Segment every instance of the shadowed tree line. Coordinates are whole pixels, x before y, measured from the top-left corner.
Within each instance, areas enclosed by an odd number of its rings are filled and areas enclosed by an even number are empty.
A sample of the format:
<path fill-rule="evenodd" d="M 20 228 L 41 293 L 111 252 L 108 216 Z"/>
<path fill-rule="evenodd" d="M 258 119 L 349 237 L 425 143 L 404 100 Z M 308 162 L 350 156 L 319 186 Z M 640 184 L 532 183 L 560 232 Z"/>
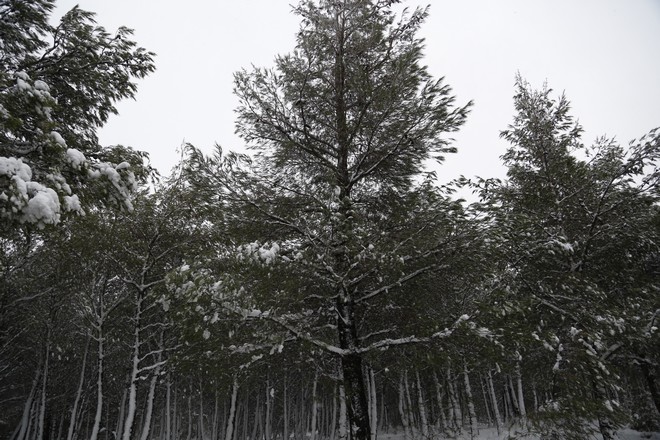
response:
<path fill-rule="evenodd" d="M 544 86 L 536 91 L 518 75 L 514 88 L 515 116 L 500 135 L 511 145 L 502 157 L 507 179 L 460 179 L 442 187 L 424 165 L 456 151 L 450 139 L 469 116 L 470 103 L 457 104 L 449 86 L 431 75 L 423 63 L 423 41 L 416 35 L 429 10 L 392 11 L 397 1 L 302 1 L 293 11 L 302 19 L 294 51 L 276 58 L 274 67 L 236 72 L 237 130 L 252 154 L 217 151 L 207 156 L 191 144 L 183 146 L 182 159 L 172 174 L 160 181 L 144 153 L 120 146 L 101 147 L 96 134 L 121 99 L 135 96 L 135 81 L 154 70 L 153 56 L 130 39 L 131 31 L 121 27 L 114 36 L 95 23 L 92 14 L 74 7 L 56 27 L 48 24 L 53 1 L 0 1 L 0 436 L 12 439 L 255 439 L 259 438 L 364 439 L 396 433 L 407 439 L 475 437 L 486 425 L 508 433 L 539 433 L 543 438 L 582 439 L 594 431 L 611 440 L 623 424 L 650 431 L 660 428 L 658 377 L 659 172 L 660 134 L 654 130 L 625 146 L 605 137 L 586 147 L 567 98 Z M 478 201 L 470 204 L 455 197 L 457 188 L 472 189 Z"/>

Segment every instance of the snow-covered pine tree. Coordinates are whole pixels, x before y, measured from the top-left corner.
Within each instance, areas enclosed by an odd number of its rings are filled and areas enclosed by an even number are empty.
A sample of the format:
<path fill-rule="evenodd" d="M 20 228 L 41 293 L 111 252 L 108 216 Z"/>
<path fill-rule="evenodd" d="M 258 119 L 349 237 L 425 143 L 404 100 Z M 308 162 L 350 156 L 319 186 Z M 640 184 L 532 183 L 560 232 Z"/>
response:
<path fill-rule="evenodd" d="M 153 54 L 139 47 L 130 38 L 132 31 L 122 27 L 113 35 L 94 23 L 94 14 L 75 8 L 68 12 L 55 28 L 48 23 L 54 0 L 0 0 L 0 159 L 0 204 L 1 234 L 21 223 L 34 224 L 40 227 L 58 223 L 62 214 L 69 212 L 82 212 L 85 206 L 101 203 L 130 207 L 130 195 L 137 179 L 144 178 L 149 169 L 142 164 L 146 154 L 121 146 L 101 148 L 95 132 L 116 111 L 115 104 L 118 100 L 134 97 L 137 89 L 136 80 L 154 71 Z"/>
<path fill-rule="evenodd" d="M 624 149 L 612 141 L 601 139 L 591 148 L 584 148 L 581 139 L 582 128 L 571 118 L 569 101 L 563 96 L 552 98 L 550 88 L 534 90 L 518 76 L 514 101 L 517 112 L 513 124 L 501 135 L 512 144 L 503 158 L 508 170 L 508 180 L 489 188 L 495 221 L 495 230 L 499 230 L 504 265 L 499 275 L 500 295 L 495 295 L 494 314 L 503 320 L 503 332 L 510 337 L 502 340 L 538 383 L 544 382 L 549 400 L 540 403 L 540 410 L 535 416 L 543 428 L 560 433 L 563 438 L 583 438 L 589 427 L 582 421 L 598 419 L 603 438 L 615 438 L 614 427 L 623 414 L 615 393 L 618 383 L 616 358 L 633 355 L 636 339 L 657 313 L 653 298 L 657 288 L 654 280 L 645 273 L 645 262 L 656 255 L 659 243 L 655 223 L 657 207 L 659 137 L 653 131 L 643 141 Z"/>
<path fill-rule="evenodd" d="M 201 187 L 213 187 L 213 196 L 225 214 L 224 225 L 237 244 L 232 250 L 244 268 L 220 276 L 223 282 L 215 284 L 217 303 L 247 318 L 270 323 L 271 327 L 303 341 L 317 353 L 339 357 L 347 400 L 352 439 L 368 439 L 370 432 L 366 389 L 363 377 L 363 356 L 371 351 L 446 335 L 443 329 L 426 328 L 424 335 L 405 332 L 406 322 L 399 322 L 392 307 L 408 283 L 437 271 L 450 261 L 441 259 L 465 244 L 468 228 L 461 227 L 460 205 L 450 203 L 438 189 L 420 177 L 425 161 L 453 151 L 447 136 L 464 122 L 468 106 L 456 107 L 449 87 L 431 77 L 422 61 L 423 41 L 416 35 L 428 12 L 421 8 L 399 17 L 391 10 L 396 1 L 342 0 L 305 1 L 293 9 L 302 19 L 294 51 L 276 58 L 276 68 L 237 72 L 234 89 L 239 98 L 237 131 L 256 154 L 252 160 L 236 156 L 201 158 L 190 166 L 192 180 L 197 179 Z M 394 321 L 386 322 L 375 315 L 391 312 Z M 232 251 L 226 248 L 222 255 L 229 256 Z"/>

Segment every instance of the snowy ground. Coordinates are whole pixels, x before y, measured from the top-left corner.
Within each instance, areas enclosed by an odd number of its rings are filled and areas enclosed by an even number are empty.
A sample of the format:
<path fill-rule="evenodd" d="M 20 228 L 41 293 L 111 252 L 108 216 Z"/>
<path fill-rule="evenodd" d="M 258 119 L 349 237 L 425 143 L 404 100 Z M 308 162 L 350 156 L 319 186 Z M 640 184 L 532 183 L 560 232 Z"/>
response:
<path fill-rule="evenodd" d="M 470 435 L 466 434 L 460 437 L 455 438 L 455 440 L 511 440 L 515 439 L 526 440 L 539 440 L 540 437 L 533 435 L 522 436 L 514 430 L 504 430 L 498 435 L 495 428 L 485 428 L 479 430 L 479 435 L 471 439 Z M 660 440 L 660 432 L 652 433 L 642 433 L 629 429 L 623 429 L 619 431 L 619 440 Z M 379 434 L 378 437 L 381 440 L 403 440 L 403 434 L 389 434 Z M 603 440 L 599 433 L 597 436 L 584 440 Z"/>

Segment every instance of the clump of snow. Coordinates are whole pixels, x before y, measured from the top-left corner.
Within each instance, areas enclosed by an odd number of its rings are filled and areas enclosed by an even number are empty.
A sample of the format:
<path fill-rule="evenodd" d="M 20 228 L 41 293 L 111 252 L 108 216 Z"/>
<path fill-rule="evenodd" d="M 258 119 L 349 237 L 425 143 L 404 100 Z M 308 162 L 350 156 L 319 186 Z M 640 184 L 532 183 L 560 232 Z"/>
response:
<path fill-rule="evenodd" d="M 69 196 L 64 196 L 64 208 L 66 211 L 73 212 L 77 212 L 81 213 L 83 212 L 81 204 L 79 199 L 77 195 L 73 194 L 75 195 Z"/>
<path fill-rule="evenodd" d="M 258 242 L 254 242 L 243 245 L 237 247 L 238 257 L 242 259 L 247 258 L 252 259 L 253 261 L 262 263 L 266 265 L 270 264 L 277 259 L 281 247 L 276 243 L 260 245 Z"/>
<path fill-rule="evenodd" d="M 75 169 L 79 169 L 86 163 L 86 159 L 83 153 L 76 149 L 70 148 L 66 151 L 67 160 Z"/>
<path fill-rule="evenodd" d="M 37 90 L 46 92 L 50 92 L 50 88 L 47 83 L 41 80 L 36 80 L 34 83 L 34 88 Z"/>
<path fill-rule="evenodd" d="M 470 319 L 469 315 L 465 314 L 463 314 L 458 318 L 457 323 L 458 325 L 461 322 L 466 321 Z"/>
<path fill-rule="evenodd" d="M 28 165 L 23 163 L 22 159 L 13 157 L 0 157 L 0 175 L 5 175 L 11 178 L 11 177 L 15 176 L 20 179 L 24 181 L 29 181 L 32 177 L 32 173 L 31 169 Z"/>
<path fill-rule="evenodd" d="M 27 91 L 31 89 L 30 85 L 23 79 L 21 78 L 17 78 L 16 83 L 18 89 L 22 91 Z"/>
<path fill-rule="evenodd" d="M 54 190 L 46 187 L 36 182 L 28 182 L 28 191 L 34 193 L 34 196 L 28 200 L 27 206 L 23 210 L 21 220 L 38 224 L 41 228 L 46 224 L 56 224 L 60 218 L 60 206 L 58 197 Z"/>
<path fill-rule="evenodd" d="M 66 143 L 62 136 L 56 131 L 52 131 L 50 134 L 50 135 L 56 143 L 62 146 L 62 147 L 66 147 Z"/>

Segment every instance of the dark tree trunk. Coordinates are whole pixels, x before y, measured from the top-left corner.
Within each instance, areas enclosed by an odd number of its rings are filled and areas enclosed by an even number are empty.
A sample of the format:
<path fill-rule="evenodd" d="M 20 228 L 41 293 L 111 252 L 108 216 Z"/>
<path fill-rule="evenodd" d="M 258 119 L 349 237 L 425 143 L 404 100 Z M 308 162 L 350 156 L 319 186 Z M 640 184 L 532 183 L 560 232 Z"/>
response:
<path fill-rule="evenodd" d="M 650 393 L 655 407 L 658 414 L 660 414 L 660 391 L 656 383 L 657 378 L 655 369 L 651 367 L 643 361 L 640 365 Z"/>
<path fill-rule="evenodd" d="M 342 366 L 344 378 L 344 383 L 349 403 L 348 408 L 349 426 L 352 440 L 368 440 L 370 437 L 370 431 L 368 407 L 368 403 L 366 397 L 366 391 L 362 371 L 362 359 L 360 355 L 354 354 L 350 354 L 342 357 Z"/>
<path fill-rule="evenodd" d="M 370 440 L 370 430 L 368 404 L 362 366 L 362 356 L 354 351 L 358 346 L 358 342 L 352 305 L 349 301 L 344 301 L 345 295 L 339 295 L 337 307 L 339 314 L 338 324 L 340 347 L 350 352 L 341 357 L 341 363 L 344 385 L 348 403 L 347 408 L 348 415 L 349 435 L 351 440 Z"/>

